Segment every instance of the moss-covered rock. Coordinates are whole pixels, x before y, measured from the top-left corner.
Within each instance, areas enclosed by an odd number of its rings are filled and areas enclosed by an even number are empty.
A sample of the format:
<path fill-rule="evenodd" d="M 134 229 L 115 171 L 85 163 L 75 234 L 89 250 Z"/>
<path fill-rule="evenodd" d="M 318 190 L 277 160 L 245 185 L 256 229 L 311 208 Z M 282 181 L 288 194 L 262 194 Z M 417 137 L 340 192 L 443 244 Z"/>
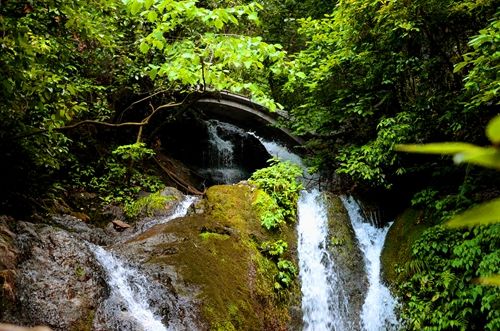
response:
<path fill-rule="evenodd" d="M 381 255 L 382 273 L 383 278 L 392 288 L 396 287 L 398 283 L 402 281 L 398 272 L 398 267 L 403 265 L 411 259 L 411 246 L 429 226 L 422 219 L 423 212 L 415 209 L 407 209 L 396 218 L 387 235 L 383 250 Z"/>
<path fill-rule="evenodd" d="M 294 229 L 290 227 L 282 229 L 278 232 L 272 233 L 262 228 L 254 203 L 256 197 L 263 192 L 246 184 L 212 186 L 206 191 L 205 210 L 203 214 L 195 214 L 154 227 L 128 242 L 122 245 L 119 249 L 132 259 L 143 264 L 144 269 L 150 269 L 150 273 L 170 287 L 179 296 L 194 303 L 198 310 L 202 329 L 217 330 L 277 330 L 296 329 L 299 321 L 292 319 L 290 312 L 300 304 L 300 290 L 297 281 L 288 289 L 280 294 L 274 290 L 275 276 L 278 272 L 275 262 L 267 258 L 260 250 L 260 245 L 265 241 L 282 239 L 288 242 L 289 253 L 284 257 L 295 261 L 296 237 Z"/>
<path fill-rule="evenodd" d="M 349 319 L 352 323 L 353 329 L 360 325 L 360 314 L 368 286 L 368 282 L 364 268 L 363 256 L 358 246 L 357 240 L 346 209 L 338 196 L 326 192 L 325 197 L 328 211 L 329 233 L 328 248 L 335 263 L 338 267 L 338 275 L 344 288 L 344 292 L 349 299 L 349 306 L 348 311 Z"/>

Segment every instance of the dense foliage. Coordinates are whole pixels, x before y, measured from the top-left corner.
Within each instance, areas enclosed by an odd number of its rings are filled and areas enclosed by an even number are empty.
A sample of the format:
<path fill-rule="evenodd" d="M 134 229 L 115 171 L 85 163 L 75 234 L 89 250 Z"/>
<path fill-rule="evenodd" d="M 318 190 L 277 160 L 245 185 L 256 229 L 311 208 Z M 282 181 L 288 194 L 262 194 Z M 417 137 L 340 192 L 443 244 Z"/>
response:
<path fill-rule="evenodd" d="M 457 230 L 444 229 L 440 224 L 475 205 L 488 200 L 498 204 L 500 182 L 497 171 L 477 167 L 476 151 L 489 150 L 489 165 L 498 163 L 498 124 L 490 124 L 484 136 L 485 125 L 498 113 L 500 84 L 499 74 L 500 14 L 497 0 L 342 0 L 325 3 L 317 0 L 202 1 L 190 0 L 8 0 L 0 2 L 0 149 L 2 156 L 0 204 L 1 213 L 31 213 L 29 206 L 44 207 L 45 198 L 61 196 L 74 189 L 98 194 L 103 204 L 125 204 L 130 215 L 146 213 L 163 199 L 156 196 L 134 202 L 141 191 L 157 192 L 163 185 L 154 162 L 153 138 L 146 127 L 158 113 L 182 111 L 182 101 L 188 95 L 210 91 L 228 90 L 250 96 L 272 110 L 284 107 L 289 113 L 287 126 L 307 139 L 313 167 L 325 177 L 347 179 L 349 189 L 392 191 L 399 199 L 425 210 L 422 222 L 429 228 L 413 247 L 413 261 L 399 270 L 405 277 L 400 289 L 403 315 L 408 329 L 499 329 L 499 289 L 473 283 L 499 272 L 499 227 L 493 225 Z M 269 168 L 256 172 L 250 180 L 266 192 L 255 202 L 261 213 L 262 226 L 276 232 L 284 222 L 293 220 L 300 186 L 295 180 L 301 170 L 275 160 Z M 419 144 L 441 141 L 455 142 L 445 154 L 456 154 L 469 165 L 453 166 L 447 157 L 418 156 L 394 152 L 397 144 Z M 280 241 L 262 244 L 261 250 L 275 261 L 280 272 L 276 277 L 277 289 L 286 287 L 296 272 L 294 265 L 281 258 L 287 248 Z M 444 146 L 426 146 L 441 154 Z"/>
<path fill-rule="evenodd" d="M 433 227 L 425 232 L 413 247 L 412 254 L 413 258 L 403 270 L 408 274 L 408 280 L 401 284 L 400 293 L 405 302 L 402 315 L 407 327 L 412 330 L 497 330 L 500 326 L 500 288 L 493 286 L 483 286 L 474 281 L 479 277 L 490 276 L 500 272 L 500 225 L 494 225 L 465 231 L 447 230 L 440 226 Z"/>
<path fill-rule="evenodd" d="M 281 223 L 286 221 L 290 222 L 294 222 L 296 218 L 296 207 L 302 185 L 297 179 L 302 176 L 302 169 L 298 166 L 287 161 L 281 161 L 277 159 L 270 159 L 270 167 L 260 169 L 253 173 L 249 181 L 266 192 L 274 201 L 278 207 L 271 217 L 265 213 L 261 223 L 268 229 L 277 227 Z M 259 200 L 257 203 L 261 203 Z"/>

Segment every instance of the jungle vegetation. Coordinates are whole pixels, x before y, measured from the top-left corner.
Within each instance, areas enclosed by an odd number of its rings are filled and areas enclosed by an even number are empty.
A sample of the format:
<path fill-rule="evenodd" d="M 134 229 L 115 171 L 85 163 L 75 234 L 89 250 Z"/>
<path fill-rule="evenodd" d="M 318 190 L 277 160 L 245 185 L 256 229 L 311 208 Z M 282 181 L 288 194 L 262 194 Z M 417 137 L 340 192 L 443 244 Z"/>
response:
<path fill-rule="evenodd" d="M 400 267 L 401 279 L 398 289 L 405 328 L 412 330 L 500 330 L 500 288 L 477 281 L 500 273 L 500 224 L 482 224 L 454 230 L 443 225 L 455 215 L 487 201 L 496 201 L 496 207 L 489 209 L 490 223 L 499 222 L 499 124 L 491 121 L 500 111 L 500 6 L 496 0 L 349 0 L 329 1 L 227 0 L 5 0 L 0 2 L 0 153 L 0 213 L 23 217 L 50 206 L 51 202 L 75 188 L 99 194 L 104 203 L 132 204 L 139 191 L 156 192 L 163 184 L 152 159 L 154 142 L 146 127 L 161 113 L 169 117 L 183 111 L 190 97 L 209 91 L 227 90 L 250 96 L 271 110 L 282 109 L 290 114 L 289 128 L 306 139 L 311 169 L 330 180 L 330 187 L 353 192 L 382 193 L 401 210 L 411 205 L 424 211 L 422 222 L 428 228 L 413 245 L 411 262 Z M 488 164 L 472 162 L 467 150 L 440 146 L 428 151 L 443 154 L 460 154 L 455 165 L 448 156 L 400 153 L 394 148 L 399 144 L 425 144 L 444 141 L 466 143 L 489 148 Z"/>

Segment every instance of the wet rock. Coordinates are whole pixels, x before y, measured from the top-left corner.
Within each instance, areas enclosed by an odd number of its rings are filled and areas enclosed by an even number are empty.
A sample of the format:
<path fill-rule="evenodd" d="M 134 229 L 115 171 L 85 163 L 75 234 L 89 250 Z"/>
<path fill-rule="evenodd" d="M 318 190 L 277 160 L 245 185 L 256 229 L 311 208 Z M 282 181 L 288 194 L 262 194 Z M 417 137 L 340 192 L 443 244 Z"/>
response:
<path fill-rule="evenodd" d="M 24 327 L 18 326 L 11 324 L 6 324 L 0 323 L 0 331 L 51 331 L 51 329 L 47 327 L 40 326 L 32 327 L 34 328 L 28 327 Z"/>
<path fill-rule="evenodd" d="M 360 329 L 360 315 L 368 287 L 368 281 L 364 267 L 363 255 L 358 246 L 356 237 L 349 218 L 348 214 L 339 197 L 332 194 L 325 194 L 328 209 L 329 227 L 329 239 L 328 248 L 335 263 L 339 267 L 339 278 L 344 287 L 344 291 L 349 299 L 349 319 L 356 331 Z"/>
<path fill-rule="evenodd" d="M 119 232 L 131 227 L 129 224 L 124 222 L 120 220 L 115 220 L 111 222 L 113 225 L 115 230 Z"/>
<path fill-rule="evenodd" d="M 100 223 L 101 221 L 104 225 L 116 219 L 125 219 L 125 215 L 123 210 L 121 207 L 113 205 L 106 205 L 101 211 L 99 217 Z"/>
<path fill-rule="evenodd" d="M 47 225 L 18 222 L 15 229 L 16 235 L 15 245 L 20 252 L 16 278 L 16 308 L 11 310 L 5 320 L 12 322 L 20 322 L 33 325 L 40 324 L 48 325 L 55 330 L 71 330 L 77 326 L 87 323 L 101 297 L 105 296 L 106 288 L 101 270 L 87 244 L 76 236 L 62 229 Z"/>
<path fill-rule="evenodd" d="M 216 186 L 208 189 L 203 213 L 193 213 L 188 216 L 155 226 L 127 241 L 114 246 L 113 250 L 140 267 L 143 272 L 159 282 L 173 294 L 178 302 L 176 314 L 195 314 L 191 317 L 196 322 L 198 330 L 282 330 L 289 329 L 290 325 L 300 325 L 300 290 L 297 281 L 279 300 L 274 288 L 274 277 L 278 271 L 274 262 L 263 256 L 259 249 L 261 243 L 267 240 L 287 239 L 291 254 L 285 257 L 293 261 L 296 248 L 296 236 L 293 228 L 285 229 L 279 235 L 263 230 L 252 204 L 258 191 L 244 185 L 232 185 L 230 186 Z"/>
<path fill-rule="evenodd" d="M 109 245 L 112 241 L 112 237 L 102 229 L 86 223 L 80 219 L 69 215 L 56 215 L 52 217 L 51 222 L 58 227 L 70 232 L 75 236 L 83 240 L 99 245 Z"/>
<path fill-rule="evenodd" d="M 161 196 L 174 198 L 173 201 L 180 201 L 184 198 L 184 194 L 180 191 L 177 189 L 173 187 L 165 187 L 161 192 Z"/>

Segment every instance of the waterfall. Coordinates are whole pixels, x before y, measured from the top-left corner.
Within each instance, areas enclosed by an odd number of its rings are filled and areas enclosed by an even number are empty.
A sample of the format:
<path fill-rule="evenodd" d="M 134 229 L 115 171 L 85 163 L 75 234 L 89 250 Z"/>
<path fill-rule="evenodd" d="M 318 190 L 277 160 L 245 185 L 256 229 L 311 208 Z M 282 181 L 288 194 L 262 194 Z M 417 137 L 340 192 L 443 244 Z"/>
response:
<path fill-rule="evenodd" d="M 126 264 L 115 255 L 99 246 L 88 243 L 89 247 L 106 273 L 106 281 L 110 292 L 109 296 L 101 305 L 96 314 L 96 319 L 100 325 L 96 329 L 117 330 L 165 331 L 192 330 L 194 324 L 190 319 L 189 314 L 182 313 L 183 321 L 178 315 L 180 303 L 160 285 L 143 274 L 138 269 Z M 150 221 L 142 226 L 144 230 L 154 225 L 167 222 L 175 218 L 185 216 L 189 207 L 198 198 L 191 196 L 186 196 L 184 200 L 180 202 L 174 211 L 170 216 Z M 168 328 L 161 319 L 160 314 L 169 317 Z M 165 308 L 169 311 L 164 312 Z"/>
<path fill-rule="evenodd" d="M 398 330 L 398 321 L 394 310 L 396 303 L 388 288 L 382 284 L 380 277 L 380 257 L 386 235 L 390 226 L 379 228 L 363 221 L 360 208 L 352 198 L 341 198 L 347 210 L 363 255 L 365 267 L 369 281 L 369 289 L 362 308 L 361 317 L 362 325 L 356 327 L 348 318 L 348 299 L 342 290 L 343 286 L 338 278 L 338 269 L 343 266 L 336 266 L 327 249 L 328 227 L 326 208 L 318 190 L 314 189 L 310 191 L 302 191 L 298 204 L 298 224 L 297 228 L 299 239 L 298 247 L 299 265 L 299 272 L 301 284 L 304 330 L 309 331 L 347 331 L 361 328 L 367 331 Z M 302 159 L 277 143 L 266 141 L 256 135 L 270 154 L 282 160 L 289 161 L 305 168 Z"/>
<path fill-rule="evenodd" d="M 328 220 L 324 203 L 320 192 L 315 189 L 309 192 L 302 191 L 298 204 L 298 214 L 299 222 L 297 228 L 299 239 L 298 247 L 299 265 L 299 272 L 301 283 L 304 330 L 309 331 L 350 330 L 349 324 L 346 318 L 348 302 L 337 276 L 335 264 L 327 250 Z"/>
<path fill-rule="evenodd" d="M 203 174 L 208 175 L 215 180 L 216 183 L 234 183 L 246 178 L 246 174 L 234 164 L 234 145 L 232 141 L 221 136 L 221 132 L 235 133 L 243 136 L 246 134 L 243 130 L 233 125 L 215 120 L 206 121 L 208 133 L 210 148 L 208 152 L 208 160 L 209 167 L 202 172 Z"/>
<path fill-rule="evenodd" d="M 148 219 L 140 227 L 140 232 L 143 232 L 157 224 L 164 224 L 173 219 L 185 216 L 189 208 L 193 203 L 200 198 L 195 196 L 186 195 L 182 201 L 178 203 L 172 214 L 167 216 L 158 218 Z"/>
<path fill-rule="evenodd" d="M 147 331 L 147 330 L 168 331 L 167 327 L 162 323 L 161 319 L 151 306 L 150 302 L 152 294 L 158 295 L 158 289 L 153 286 L 153 282 L 140 273 L 137 269 L 127 266 L 117 257 L 99 246 L 90 245 L 91 249 L 95 255 L 98 261 L 103 267 L 107 275 L 107 283 L 110 289 L 110 296 L 105 300 L 104 304 L 103 315 L 106 325 L 118 330 L 127 329 L 133 330 L 137 329 Z M 160 300 L 161 296 L 155 299 Z"/>
<path fill-rule="evenodd" d="M 364 256 L 364 262 L 369 281 L 369 286 L 367 296 L 362 309 L 361 318 L 363 328 L 368 331 L 393 330 L 397 330 L 398 326 L 398 321 L 394 309 L 396 305 L 396 301 L 392 296 L 389 290 L 381 281 L 381 266 L 380 257 L 386 236 L 392 223 L 380 228 L 363 219 L 360 207 L 352 197 L 342 197 L 342 200 L 347 210 L 357 238 Z"/>

